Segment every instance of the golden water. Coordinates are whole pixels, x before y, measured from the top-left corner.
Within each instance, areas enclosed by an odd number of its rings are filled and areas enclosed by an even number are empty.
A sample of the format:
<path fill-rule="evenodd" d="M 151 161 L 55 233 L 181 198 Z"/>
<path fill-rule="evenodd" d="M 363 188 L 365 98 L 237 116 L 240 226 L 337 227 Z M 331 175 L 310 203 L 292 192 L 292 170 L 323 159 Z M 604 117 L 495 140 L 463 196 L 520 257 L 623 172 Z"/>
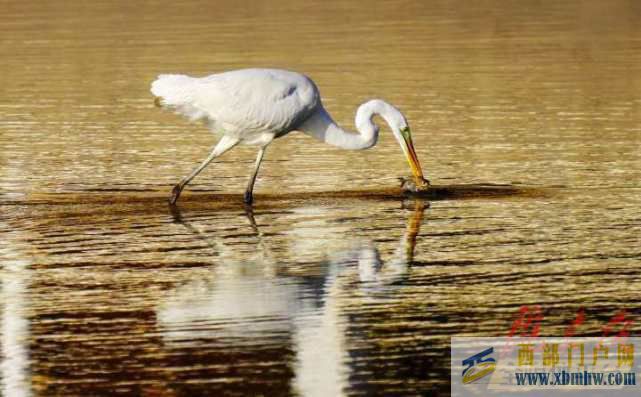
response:
<path fill-rule="evenodd" d="M 328 2 L 173 1 L 162 5 L 150 2 L 3 2 L 0 14 L 0 293 L 3 395 L 76 396 L 101 395 L 449 395 L 449 336 L 456 335 L 506 336 L 523 306 L 540 308 L 542 335 L 562 335 L 583 307 L 585 317 L 576 334 L 600 335 L 612 317 L 624 311 L 631 334 L 640 332 L 641 232 L 641 6 L 634 1 L 500 2 L 496 1 Z M 427 199 L 408 199 L 399 194 L 397 177 L 408 175 L 407 165 L 392 135 L 384 128 L 378 146 L 365 152 L 344 152 L 295 133 L 269 146 L 256 187 L 254 211 L 244 210 L 241 198 L 256 149 L 238 147 L 213 164 L 190 185 L 174 211 L 165 204 L 172 186 L 206 156 L 215 139 L 204 128 L 155 109 L 147 87 L 158 73 L 179 72 L 197 75 L 250 66 L 281 67 L 304 72 L 318 83 L 327 109 L 343 124 L 351 126 L 355 108 L 368 98 L 382 97 L 401 108 L 408 117 L 425 175 L 439 188 Z"/>

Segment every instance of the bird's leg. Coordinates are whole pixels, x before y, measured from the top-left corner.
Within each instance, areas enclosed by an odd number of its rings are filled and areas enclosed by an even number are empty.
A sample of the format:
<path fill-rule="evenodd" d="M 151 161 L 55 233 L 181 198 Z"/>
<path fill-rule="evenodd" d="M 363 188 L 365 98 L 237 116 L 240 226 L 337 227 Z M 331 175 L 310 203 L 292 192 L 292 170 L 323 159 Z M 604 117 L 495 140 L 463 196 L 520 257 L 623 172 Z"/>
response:
<path fill-rule="evenodd" d="M 251 204 L 253 200 L 253 188 L 258 172 L 260 165 L 262 161 L 265 150 L 265 147 L 262 147 L 259 151 L 256 159 L 254 169 L 249 181 L 247 188 L 244 195 L 244 202 L 247 204 Z"/>
<path fill-rule="evenodd" d="M 174 205 L 177 201 L 184 187 L 210 163 L 215 158 L 221 155 L 233 147 L 239 142 L 238 139 L 225 136 L 223 136 L 213 149 L 207 158 L 193 171 L 179 182 L 172 190 L 172 196 L 170 199 L 170 204 Z"/>

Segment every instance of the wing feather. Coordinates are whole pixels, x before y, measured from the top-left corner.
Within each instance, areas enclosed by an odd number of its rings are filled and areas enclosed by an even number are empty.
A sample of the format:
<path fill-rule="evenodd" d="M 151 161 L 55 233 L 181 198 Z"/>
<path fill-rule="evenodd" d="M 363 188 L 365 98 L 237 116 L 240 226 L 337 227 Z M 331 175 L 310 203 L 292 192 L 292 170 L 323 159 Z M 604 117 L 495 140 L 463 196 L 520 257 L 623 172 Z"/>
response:
<path fill-rule="evenodd" d="M 318 104 L 319 100 L 318 90 L 311 80 L 305 76 L 297 73 L 282 70 L 262 69 L 245 69 L 213 75 L 195 80 L 194 91 L 191 97 L 191 105 L 206 114 L 211 126 L 215 129 L 231 132 L 234 128 L 240 133 L 265 132 L 283 133 L 289 131 L 308 117 Z"/>

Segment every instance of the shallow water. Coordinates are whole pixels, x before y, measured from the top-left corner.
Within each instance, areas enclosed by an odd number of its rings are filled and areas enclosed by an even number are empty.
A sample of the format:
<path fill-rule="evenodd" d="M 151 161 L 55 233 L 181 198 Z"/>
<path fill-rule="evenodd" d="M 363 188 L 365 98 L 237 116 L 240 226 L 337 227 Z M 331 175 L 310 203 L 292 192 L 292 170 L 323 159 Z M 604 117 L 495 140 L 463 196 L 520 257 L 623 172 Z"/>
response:
<path fill-rule="evenodd" d="M 561 335 L 582 316 L 576 335 L 601 335 L 607 327 L 639 334 L 641 198 L 641 7 L 633 1 L 532 2 L 509 8 L 505 2 L 288 2 L 273 3 L 177 1 L 161 5 L 114 2 L 9 2 L 0 14 L 0 228 L 1 387 L 6 396 L 167 395 L 449 395 L 449 337 L 453 335 L 506 336 L 522 312 L 538 314 L 543 335 Z M 344 152 L 294 133 L 269 147 L 256 187 L 256 204 L 250 212 L 240 202 L 255 152 L 253 148 L 238 147 L 205 170 L 186 190 L 176 210 L 166 204 L 171 186 L 205 157 L 215 140 L 204 128 L 155 109 L 147 86 L 158 73 L 181 72 L 199 75 L 246 66 L 272 66 L 304 71 L 318 82 L 327 108 L 340 123 L 350 125 L 358 103 L 380 96 L 399 106 L 409 118 L 420 160 L 435 189 L 424 198 L 402 196 L 397 178 L 409 172 L 394 138 L 385 129 L 376 148 L 362 152 Z"/>

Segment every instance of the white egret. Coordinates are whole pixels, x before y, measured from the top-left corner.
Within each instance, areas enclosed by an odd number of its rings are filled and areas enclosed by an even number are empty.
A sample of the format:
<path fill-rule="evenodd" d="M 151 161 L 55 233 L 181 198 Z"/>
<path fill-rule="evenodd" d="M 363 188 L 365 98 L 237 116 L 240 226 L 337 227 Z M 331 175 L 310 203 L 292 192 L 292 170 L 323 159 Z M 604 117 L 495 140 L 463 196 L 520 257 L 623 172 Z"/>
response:
<path fill-rule="evenodd" d="M 184 187 L 214 159 L 240 143 L 259 146 L 258 155 L 244 197 L 246 203 L 251 203 L 253 187 L 266 147 L 275 139 L 294 131 L 301 131 L 331 145 L 350 150 L 368 149 L 377 143 L 379 128 L 372 120 L 375 115 L 381 116 L 390 127 L 409 163 L 417 188 L 427 187 L 428 183 L 424 178 L 413 144 L 407 120 L 399 110 L 383 100 L 375 99 L 363 103 L 357 110 L 355 121 L 357 133 L 344 130 L 333 120 L 322 105 L 319 90 L 311 79 L 304 75 L 290 71 L 274 69 L 241 69 L 198 78 L 174 74 L 162 74 L 151 84 L 151 91 L 158 106 L 172 109 L 194 121 L 203 120 L 213 132 L 223 135 L 206 159 L 174 187 L 170 203 L 175 204 Z"/>

